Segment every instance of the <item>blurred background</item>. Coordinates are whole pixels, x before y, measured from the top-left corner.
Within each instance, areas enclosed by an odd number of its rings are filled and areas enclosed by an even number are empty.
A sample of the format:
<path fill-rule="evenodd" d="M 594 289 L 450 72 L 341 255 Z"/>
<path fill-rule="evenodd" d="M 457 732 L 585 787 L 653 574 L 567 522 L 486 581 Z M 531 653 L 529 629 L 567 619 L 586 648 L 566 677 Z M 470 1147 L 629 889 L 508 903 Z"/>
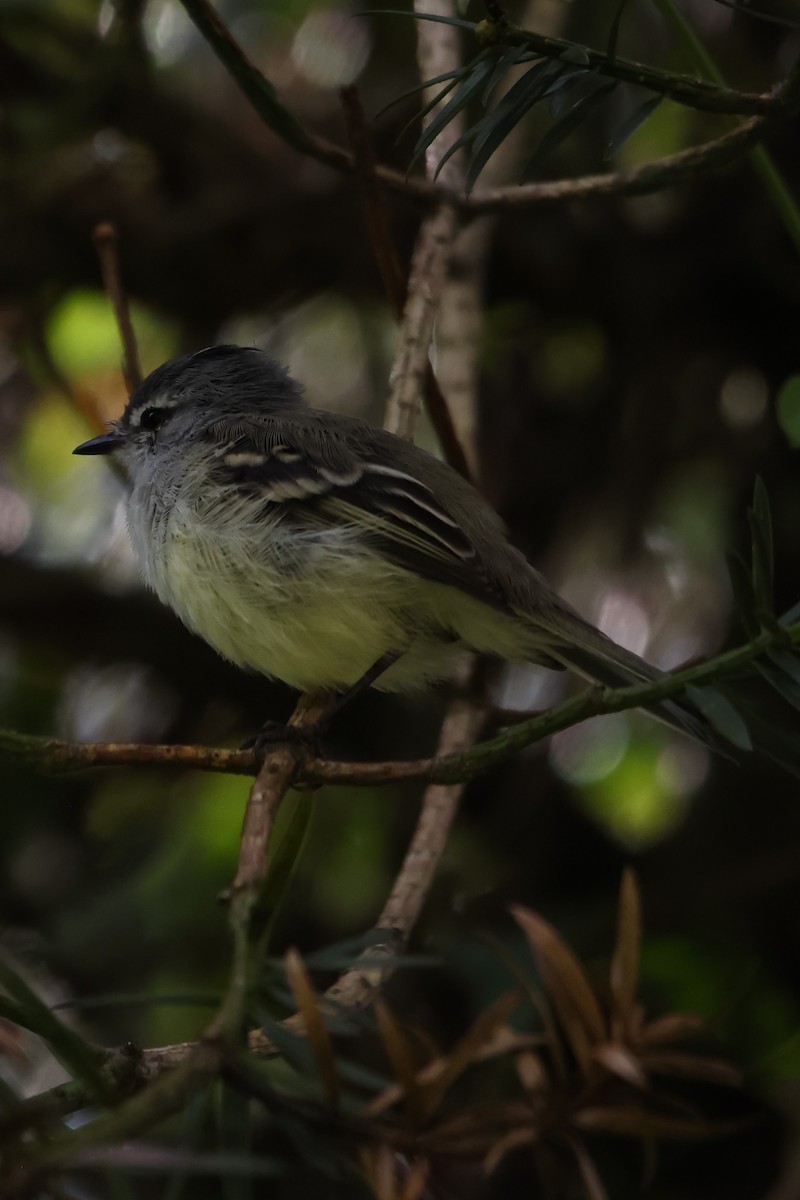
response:
<path fill-rule="evenodd" d="M 125 402 L 118 341 L 91 239 L 97 221 L 115 221 L 145 371 L 173 355 L 222 340 L 262 346 L 290 367 L 314 404 L 381 422 L 396 335 L 349 179 L 291 151 L 265 129 L 174 0 L 4 0 L 0 23 L 0 724 L 74 740 L 177 741 L 233 746 L 293 703 L 288 690 L 230 669 L 142 590 L 127 541 L 119 487 L 102 462 L 70 457 L 95 424 L 118 416 Z M 800 417 L 800 252 L 747 160 L 723 174 L 651 196 L 509 212 L 487 231 L 476 456 L 482 489 L 506 520 L 516 543 L 576 607 L 619 641 L 665 669 L 743 637 L 734 620 L 725 553 L 748 545 L 746 508 L 759 473 L 773 503 L 779 613 L 800 599 Z M 708 1018 L 721 1047 L 745 1070 L 752 1125 L 736 1141 L 670 1151 L 653 1196 L 790 1197 L 800 1185 L 800 809 L 797 780 L 764 761 L 724 762 L 636 713 L 584 723 L 513 759 L 470 786 L 414 945 L 439 957 L 439 969 L 402 971 L 388 992 L 395 1010 L 447 1044 L 509 980 L 483 936 L 516 945 L 506 906 L 517 900 L 544 914 L 585 958 L 602 962 L 612 944 L 616 892 L 623 863 L 636 866 L 645 900 L 644 995 L 653 1008 L 687 1008 Z M 228 970 L 227 917 L 215 898 L 232 877 L 247 780 L 125 769 L 50 778 L 1 762 L 0 917 L 3 944 L 53 998 L 152 997 L 84 1011 L 82 1025 L 100 1043 L 156 1045 L 196 1037 L 210 1010 L 158 998 L 218 994 Z M 383 160 L 406 170 L 415 140 L 415 97 L 376 114 L 416 83 L 413 21 L 303 0 L 233 0 L 219 6 L 235 35 L 302 121 L 330 138 L 344 139 L 337 87 L 356 81 Z M 380 909 L 417 814 L 418 788 L 320 792 L 307 842 L 277 918 L 273 948 L 310 951 L 366 930 Z M 680 0 L 679 7 L 733 87 L 762 92 L 782 77 L 800 52 L 794 3 L 770 0 L 771 23 L 715 0 Z M 331 757 L 376 759 L 431 753 L 447 694 L 409 701 L 369 696 L 339 720 L 326 747 Z M 525 175 L 544 118 L 535 116 L 522 131 L 521 178 L 564 178 L 607 168 L 606 147 L 634 101 L 624 90 Z M 611 164 L 634 166 L 724 132 L 732 121 L 664 102 Z M 620 54 L 695 75 L 696 63 L 654 3 L 630 0 L 620 30 Z M 618 9 L 617 0 L 544 0 L 511 12 L 513 19 L 602 49 Z M 498 702 L 523 709 L 557 702 L 572 685 L 560 676 L 514 667 L 495 681 Z M 769 146 L 794 195 L 800 187 L 796 121 L 775 134 Z M 392 200 L 393 233 L 406 262 L 419 218 L 407 202 Z M 15 1069 L 42 1083 L 34 1053 Z M 436 449 L 425 422 L 418 440 Z"/>

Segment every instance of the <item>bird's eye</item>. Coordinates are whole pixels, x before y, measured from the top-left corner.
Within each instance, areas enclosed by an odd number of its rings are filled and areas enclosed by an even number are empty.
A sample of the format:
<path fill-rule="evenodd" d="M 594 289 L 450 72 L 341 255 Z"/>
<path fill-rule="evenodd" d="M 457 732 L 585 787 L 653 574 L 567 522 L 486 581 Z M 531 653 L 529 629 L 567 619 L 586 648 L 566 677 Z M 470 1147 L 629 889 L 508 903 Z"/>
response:
<path fill-rule="evenodd" d="M 149 407 L 142 410 L 139 420 L 139 427 L 144 430 L 149 431 L 153 431 L 159 428 L 167 416 L 167 412 L 164 408 L 154 407 Z"/>

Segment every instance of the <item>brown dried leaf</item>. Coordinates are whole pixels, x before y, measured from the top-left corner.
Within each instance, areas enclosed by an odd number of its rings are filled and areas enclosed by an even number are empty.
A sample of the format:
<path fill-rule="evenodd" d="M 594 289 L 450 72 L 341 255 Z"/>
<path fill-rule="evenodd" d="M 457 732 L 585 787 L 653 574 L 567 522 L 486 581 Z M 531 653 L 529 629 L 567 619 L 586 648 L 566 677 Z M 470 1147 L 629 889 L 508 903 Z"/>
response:
<path fill-rule="evenodd" d="M 526 1051 L 516 1055 L 514 1061 L 516 1072 L 523 1089 L 530 1095 L 540 1094 L 546 1090 L 549 1085 L 549 1079 L 544 1065 L 538 1055 L 532 1051 Z"/>
<path fill-rule="evenodd" d="M 408 1039 L 384 1002 L 379 999 L 375 1001 L 374 1009 L 379 1030 L 400 1091 L 412 1116 L 421 1116 L 417 1080 L 417 1068 L 413 1051 Z"/>
<path fill-rule="evenodd" d="M 519 1003 L 519 993 L 509 993 L 500 997 L 478 1016 L 466 1033 L 447 1055 L 441 1060 L 442 1068 L 435 1079 L 422 1083 L 419 1077 L 423 1111 L 429 1116 L 437 1110 L 449 1089 L 455 1081 L 467 1068 L 480 1059 L 485 1048 L 495 1035 L 498 1027 L 504 1025 Z"/>
<path fill-rule="evenodd" d="M 578 959 L 562 940 L 552 926 L 530 910 L 519 905 L 512 905 L 511 912 L 527 937 L 547 988 L 547 992 L 565 1036 L 584 1073 L 591 1069 L 591 1051 L 593 1046 L 606 1040 L 606 1029 L 603 1014 L 596 996 Z"/>
<path fill-rule="evenodd" d="M 494 1144 L 484 1158 L 483 1168 L 486 1175 L 491 1174 L 507 1154 L 521 1146 L 533 1144 L 536 1140 L 538 1135 L 534 1129 L 525 1127 L 512 1130 Z"/>
<path fill-rule="evenodd" d="M 695 1014 L 683 1013 L 668 1013 L 647 1023 L 641 1034 L 641 1040 L 644 1045 L 662 1045 L 672 1042 L 684 1040 L 705 1031 L 707 1026 L 704 1020 Z"/>
<path fill-rule="evenodd" d="M 468 1145 L 471 1153 L 486 1153 L 498 1138 L 504 1136 L 509 1129 L 524 1127 L 538 1133 L 536 1121 L 529 1104 L 518 1101 L 499 1101 L 476 1106 L 471 1109 L 463 1110 L 436 1125 L 434 1129 L 418 1135 L 418 1144 L 432 1151 L 449 1154 L 463 1152 Z"/>
<path fill-rule="evenodd" d="M 324 1022 L 318 998 L 298 952 L 292 948 L 287 951 L 285 958 L 287 978 L 305 1029 L 305 1033 L 312 1048 L 328 1106 L 335 1108 L 338 1104 L 340 1089 L 333 1048 L 329 1032 Z"/>
<path fill-rule="evenodd" d="M 707 1082 L 739 1088 L 742 1084 L 742 1074 L 731 1064 L 722 1060 L 686 1052 L 667 1050 L 663 1051 L 649 1051 L 644 1054 L 644 1061 L 649 1071 L 659 1074 L 699 1079 Z"/>
<path fill-rule="evenodd" d="M 593 1054 L 594 1059 L 608 1070 L 633 1086 L 641 1090 L 647 1089 L 648 1083 L 647 1076 L 639 1059 L 628 1048 L 617 1043 L 607 1043 L 594 1049 Z"/>
<path fill-rule="evenodd" d="M 616 944 L 610 967 L 610 986 L 614 1004 L 613 1018 L 618 1018 L 621 1031 L 627 1030 L 635 1001 L 638 979 L 642 929 L 641 899 L 635 874 L 629 867 L 623 873 L 619 896 Z"/>
<path fill-rule="evenodd" d="M 429 1164 L 427 1158 L 420 1158 L 413 1162 L 408 1171 L 401 1194 L 400 1200 L 418 1200 L 424 1193 L 429 1174 Z"/>
<path fill-rule="evenodd" d="M 574 1123 L 583 1129 L 648 1139 L 653 1138 L 672 1140 L 700 1141 L 731 1134 L 747 1127 L 746 1121 L 711 1122 L 699 1119 L 676 1118 L 653 1113 L 641 1108 L 629 1108 L 612 1106 L 602 1107 L 598 1106 L 583 1109 L 574 1115 Z"/>
<path fill-rule="evenodd" d="M 601 1179 L 595 1163 L 581 1139 L 574 1137 L 569 1137 L 569 1144 L 575 1155 L 581 1178 L 588 1200 L 608 1200 L 608 1195 Z"/>

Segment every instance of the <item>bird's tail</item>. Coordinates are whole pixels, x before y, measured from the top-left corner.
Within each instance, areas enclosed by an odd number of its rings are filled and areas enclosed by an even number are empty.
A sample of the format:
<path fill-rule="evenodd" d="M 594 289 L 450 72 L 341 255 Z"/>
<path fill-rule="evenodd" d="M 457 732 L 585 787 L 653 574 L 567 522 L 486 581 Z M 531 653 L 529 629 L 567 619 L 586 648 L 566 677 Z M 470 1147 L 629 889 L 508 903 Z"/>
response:
<path fill-rule="evenodd" d="M 663 677 L 663 673 L 632 652 L 625 649 L 590 625 L 577 618 L 581 630 L 570 628 L 568 637 L 548 645 L 548 654 L 562 664 L 592 682 L 614 688 L 629 686 L 637 683 L 654 682 Z M 720 749 L 718 740 L 707 721 L 686 704 L 667 699 L 643 707 L 655 717 L 675 729 L 714 749 Z"/>

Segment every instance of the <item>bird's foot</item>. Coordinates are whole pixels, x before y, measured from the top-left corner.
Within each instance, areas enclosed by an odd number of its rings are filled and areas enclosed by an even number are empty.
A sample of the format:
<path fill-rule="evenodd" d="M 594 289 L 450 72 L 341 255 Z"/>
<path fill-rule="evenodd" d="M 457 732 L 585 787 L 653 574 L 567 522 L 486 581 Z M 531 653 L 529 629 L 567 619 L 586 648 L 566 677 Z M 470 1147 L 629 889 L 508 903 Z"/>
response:
<path fill-rule="evenodd" d="M 279 745 L 288 745 L 299 748 L 309 755 L 319 756 L 320 738 L 326 722 L 319 720 L 306 725 L 291 725 L 278 721 L 268 720 L 257 734 L 244 742 L 241 748 L 253 750 L 261 759 L 272 749 Z"/>

